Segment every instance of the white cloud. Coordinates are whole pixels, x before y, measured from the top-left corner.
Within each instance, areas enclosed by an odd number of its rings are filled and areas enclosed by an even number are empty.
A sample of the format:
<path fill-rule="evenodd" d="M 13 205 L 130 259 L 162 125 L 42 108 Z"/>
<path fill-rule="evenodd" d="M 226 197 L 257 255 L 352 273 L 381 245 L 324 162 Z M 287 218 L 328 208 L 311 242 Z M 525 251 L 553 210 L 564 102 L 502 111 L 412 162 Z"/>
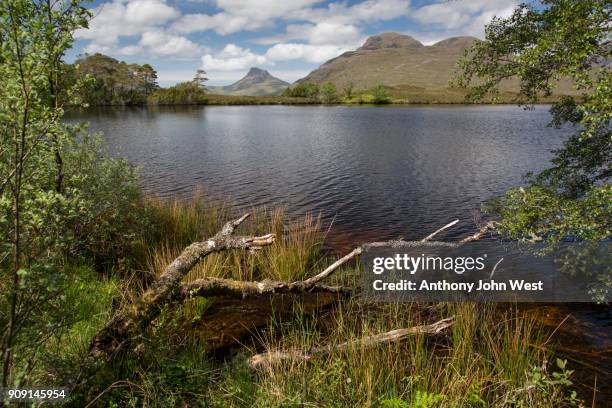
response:
<path fill-rule="evenodd" d="M 241 31 L 255 30 L 261 27 L 262 22 L 250 19 L 246 17 L 233 15 L 223 12 L 212 15 L 202 14 L 192 14 L 183 16 L 182 18 L 173 23 L 172 28 L 181 33 L 188 33 L 212 30 L 221 35 L 226 35 Z"/>
<path fill-rule="evenodd" d="M 132 56 L 146 53 L 147 56 L 178 57 L 192 57 L 197 58 L 201 51 L 202 47 L 183 36 L 172 33 L 163 28 L 164 25 L 178 17 L 180 13 L 177 9 L 167 4 L 165 0 L 115 0 L 111 2 L 102 4 L 93 10 L 94 18 L 91 20 L 89 30 L 78 30 L 75 34 L 76 38 L 91 40 L 84 48 L 84 52 L 91 53 L 97 52 L 124 56 Z M 119 47 L 120 37 L 135 37 L 140 36 L 139 43 Z"/>
<path fill-rule="evenodd" d="M 354 48 L 355 47 L 342 47 L 334 45 L 317 45 L 293 43 L 285 43 L 281 44 L 278 44 L 268 49 L 265 56 L 272 61 L 279 61 L 303 59 L 310 62 L 319 63 L 326 61 Z"/>
<path fill-rule="evenodd" d="M 166 4 L 164 0 L 115 0 L 108 3 L 104 3 L 93 10 L 94 17 L 90 22 L 88 29 L 80 29 L 75 32 L 75 38 L 90 40 L 99 45 L 115 45 L 120 37 L 138 35 L 154 26 L 162 24 L 179 16 L 178 10 Z"/>
<path fill-rule="evenodd" d="M 202 58 L 202 66 L 205 70 L 212 71 L 242 71 L 256 65 L 265 65 L 269 63 L 268 59 L 263 55 L 259 55 L 251 52 L 251 50 L 239 47 L 234 44 L 228 44 L 221 52 L 215 55 L 209 54 L 205 54 Z"/>
<path fill-rule="evenodd" d="M 242 31 L 253 31 L 273 24 L 276 19 L 283 18 L 287 15 L 306 6 L 319 2 L 320 0 L 260 0 L 256 1 L 250 0 L 216 0 L 217 7 L 224 11 L 214 14 L 188 14 L 176 21 L 171 27 L 175 30 L 182 33 L 188 33 L 212 30 L 221 35 L 226 35 Z"/>
<path fill-rule="evenodd" d="M 253 41 L 256 44 L 270 45 L 287 42 L 287 41 L 304 40 L 311 44 L 330 45 L 354 45 L 363 37 L 356 26 L 336 23 L 328 23 L 325 22 L 316 24 L 295 24 L 286 26 L 286 32 L 279 35 L 269 37 L 259 38 Z"/>
<path fill-rule="evenodd" d="M 309 43 L 314 44 L 351 44 L 361 37 L 359 31 L 355 26 L 335 23 L 322 22 L 312 28 L 309 34 Z"/>
<path fill-rule="evenodd" d="M 453 35 L 471 35 L 483 38 L 485 24 L 489 22 L 493 16 L 506 17 L 510 15 L 519 2 L 515 0 L 510 1 L 506 0 L 473 0 L 471 1 L 461 1 L 437 3 L 421 7 L 413 11 L 410 16 L 416 21 L 425 25 L 431 25 L 429 29 L 429 36 L 431 36 L 431 31 L 435 32 L 440 39 L 446 38 Z"/>
<path fill-rule="evenodd" d="M 160 24 L 179 16 L 179 11 L 168 5 L 162 0 L 131 0 L 126 4 L 125 13 L 125 20 L 130 23 L 140 25 Z"/>
<path fill-rule="evenodd" d="M 332 22 L 346 24 L 355 24 L 360 22 L 379 21 L 389 20 L 401 17 L 407 15 L 410 9 L 410 0 L 367 0 L 353 5 L 349 5 L 345 2 L 335 3 L 330 3 L 327 8 L 305 8 L 295 11 L 288 15 L 288 18 L 304 20 L 314 22 Z"/>
<path fill-rule="evenodd" d="M 201 47 L 193 42 L 182 36 L 170 34 L 162 30 L 152 30 L 143 33 L 139 45 L 145 48 L 148 52 L 158 56 L 173 56 L 194 57 L 198 55 L 201 50 Z"/>
<path fill-rule="evenodd" d="M 244 16 L 255 20 L 262 21 L 285 17 L 295 11 L 320 2 L 323 0 L 259 0 L 255 1 L 251 0 L 217 0 L 216 4 L 218 8 L 223 10 L 232 15 Z"/>

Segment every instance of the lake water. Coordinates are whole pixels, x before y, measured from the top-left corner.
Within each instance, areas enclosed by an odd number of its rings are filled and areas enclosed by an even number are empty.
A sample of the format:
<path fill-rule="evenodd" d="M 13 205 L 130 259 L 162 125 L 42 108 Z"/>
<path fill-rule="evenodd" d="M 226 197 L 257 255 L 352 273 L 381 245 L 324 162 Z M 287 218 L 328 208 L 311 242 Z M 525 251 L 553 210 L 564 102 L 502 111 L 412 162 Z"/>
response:
<path fill-rule="evenodd" d="M 112 153 L 141 166 L 142 181 L 148 192 L 162 197 L 187 196 L 199 188 L 216 198 L 231 198 L 237 207 L 285 205 L 290 214 L 298 216 L 308 212 L 320 212 L 325 221 L 334 223 L 327 242 L 335 249 L 348 249 L 362 242 L 401 237 L 417 239 L 458 217 L 462 222 L 445 237 L 451 240 L 474 231 L 479 208 L 484 201 L 520 184 L 525 173 L 547 168 L 552 149 L 560 146 L 573 129 L 554 129 L 546 126 L 550 119 L 548 107 L 540 106 L 528 111 L 512 106 L 389 106 L 383 107 L 277 106 L 235 106 L 225 107 L 101 108 L 69 113 L 68 121 L 89 121 L 92 130 L 102 132 Z M 538 309 L 542 319 L 554 329 L 562 322 L 567 322 L 557 331 L 573 362 L 587 361 L 577 381 L 588 390 L 597 375 L 600 402 L 611 396 L 612 360 L 612 319 L 608 308 L 589 305 L 566 305 Z"/>
<path fill-rule="evenodd" d="M 474 229 L 474 215 L 483 201 L 521 183 L 524 173 L 543 169 L 551 156 L 550 150 L 560 145 L 571 129 L 557 130 L 546 126 L 550 118 L 547 107 L 541 106 L 529 111 L 513 106 L 422 106 L 361 107 L 297 106 L 237 106 L 229 107 L 105 108 L 69 114 L 70 120 L 90 121 L 92 130 L 103 132 L 113 154 L 120 155 L 141 166 L 143 183 L 149 192 L 163 197 L 189 195 L 198 187 L 215 197 L 231 198 L 238 207 L 284 205 L 291 214 L 297 215 L 312 211 L 321 213 L 325 221 L 334 221 L 330 241 L 349 246 L 363 240 L 403 237 L 417 238 L 458 217 L 463 222 L 449 234 L 451 239 Z"/>

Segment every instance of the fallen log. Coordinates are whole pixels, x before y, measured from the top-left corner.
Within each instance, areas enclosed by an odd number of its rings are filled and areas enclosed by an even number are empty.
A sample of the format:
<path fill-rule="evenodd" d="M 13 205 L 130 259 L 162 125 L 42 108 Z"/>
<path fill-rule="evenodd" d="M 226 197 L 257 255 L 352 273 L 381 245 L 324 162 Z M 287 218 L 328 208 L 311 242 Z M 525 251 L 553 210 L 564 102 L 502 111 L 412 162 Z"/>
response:
<path fill-rule="evenodd" d="M 305 281 L 301 281 L 290 283 L 279 281 L 266 280 L 258 282 L 245 281 L 217 278 L 202 278 L 182 285 L 176 295 L 177 299 L 185 299 L 196 296 L 211 297 L 222 296 L 243 299 L 252 297 L 272 294 L 301 293 L 329 293 L 345 295 L 353 293 L 353 289 L 348 287 L 338 286 L 330 286 L 318 284 L 304 284 Z"/>
<path fill-rule="evenodd" d="M 232 249 L 257 250 L 272 244 L 275 239 L 275 234 L 269 234 L 262 236 L 233 236 L 234 231 L 250 214 L 246 214 L 238 219 L 227 222 L 216 235 L 207 240 L 191 244 L 168 266 L 157 280 L 142 295 L 137 301 L 126 310 L 120 312 L 101 330 L 95 335 L 90 344 L 88 359 L 95 361 L 101 360 L 110 361 L 119 350 L 130 344 L 132 339 L 137 336 L 158 316 L 161 309 L 176 298 L 176 293 L 179 288 L 181 281 L 196 264 L 210 254 Z"/>
<path fill-rule="evenodd" d="M 308 361 L 319 356 L 328 354 L 334 351 L 341 351 L 352 348 L 370 348 L 381 345 L 404 340 L 409 337 L 419 334 L 432 335 L 436 335 L 453 325 L 454 321 L 454 317 L 449 317 L 428 325 L 417 326 L 409 328 L 393 330 L 382 334 L 372 335 L 334 345 L 330 345 L 313 348 L 307 351 L 303 350 L 273 351 L 257 354 L 249 358 L 247 362 L 250 368 L 255 370 L 273 364 L 277 364 L 283 361 L 289 360 L 298 361 Z"/>
<path fill-rule="evenodd" d="M 401 240 L 368 243 L 360 246 L 336 261 L 320 273 L 307 279 L 290 283 L 266 280 L 259 282 L 247 282 L 216 278 L 199 279 L 190 283 L 182 284 L 182 280 L 197 263 L 210 254 L 235 249 L 255 251 L 272 244 L 275 240 L 275 234 L 269 234 L 262 236 L 233 236 L 234 230 L 249 217 L 249 213 L 237 219 L 226 223 L 218 233 L 209 239 L 191 244 L 175 259 L 133 305 L 121 311 L 102 329 L 92 339 L 85 365 L 99 361 L 110 361 L 119 350 L 129 347 L 159 314 L 161 309 L 169 304 L 195 296 L 204 296 L 211 297 L 222 296 L 243 299 L 257 296 L 288 293 L 333 293 L 346 295 L 353 293 L 353 289 L 340 286 L 329 286 L 318 283 L 331 275 L 341 266 L 356 258 L 367 248 L 385 246 L 398 248 L 419 245 L 430 245 L 454 247 L 479 239 L 496 225 L 490 221 L 475 234 L 455 243 L 430 241 L 435 235 L 458 222 L 454 221 L 437 230 L 420 241 L 407 241 Z"/>

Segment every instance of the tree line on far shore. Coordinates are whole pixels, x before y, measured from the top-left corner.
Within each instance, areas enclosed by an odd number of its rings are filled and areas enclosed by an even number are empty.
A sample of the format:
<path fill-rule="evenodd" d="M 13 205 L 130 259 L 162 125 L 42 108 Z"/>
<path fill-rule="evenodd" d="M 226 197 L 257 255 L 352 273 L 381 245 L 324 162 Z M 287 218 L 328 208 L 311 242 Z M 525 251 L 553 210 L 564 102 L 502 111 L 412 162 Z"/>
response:
<path fill-rule="evenodd" d="M 334 83 L 329 82 L 319 85 L 315 83 L 305 82 L 301 82 L 294 86 L 287 88 L 282 95 L 286 97 L 307 98 L 318 100 L 323 103 L 329 103 L 352 102 L 381 104 L 390 103 L 391 98 L 386 87 L 382 85 L 378 85 L 364 92 L 356 93 L 354 85 L 349 83 L 339 91 Z"/>
<path fill-rule="evenodd" d="M 80 83 L 79 92 L 80 99 L 90 106 L 119 105 L 168 104 L 202 104 L 207 102 L 205 83 L 208 79 L 204 70 L 197 71 L 192 81 L 182 82 L 168 88 L 161 88 L 158 83 L 158 76 L 156 71 L 150 64 L 130 64 L 102 54 L 97 53 L 92 55 L 84 55 L 77 59 L 74 64 L 68 65 L 69 83 Z"/>
<path fill-rule="evenodd" d="M 158 83 L 158 72 L 149 64 L 130 64 L 102 54 L 97 54 L 80 56 L 74 63 L 66 66 L 68 84 L 79 83 L 79 99 L 89 106 L 128 105 L 146 105 L 208 104 L 210 100 L 210 94 L 206 88 L 207 75 L 205 71 L 200 69 L 196 72 L 193 80 L 179 83 L 167 88 L 161 88 Z M 369 90 L 357 93 L 351 83 L 340 90 L 333 83 L 329 82 L 322 85 L 311 83 L 300 83 L 286 89 L 281 96 L 293 102 L 306 101 L 310 103 L 336 103 L 349 102 L 382 104 L 392 102 L 387 88 L 381 85 L 376 86 Z"/>

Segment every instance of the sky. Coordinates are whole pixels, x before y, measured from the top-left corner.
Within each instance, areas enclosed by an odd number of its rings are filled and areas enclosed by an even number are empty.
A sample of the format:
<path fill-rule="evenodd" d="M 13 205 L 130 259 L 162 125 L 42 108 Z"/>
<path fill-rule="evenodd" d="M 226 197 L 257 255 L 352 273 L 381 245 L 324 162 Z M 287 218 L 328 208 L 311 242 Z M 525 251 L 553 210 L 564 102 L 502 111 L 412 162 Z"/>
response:
<path fill-rule="evenodd" d="M 347 0 L 340 1 L 301 0 L 96 0 L 89 4 L 94 16 L 87 29 L 77 30 L 75 46 L 67 56 L 69 61 L 75 59 L 79 54 L 99 52 L 130 63 L 149 63 L 157 70 L 160 85 L 165 86 L 192 79 L 197 69 L 204 69 L 208 73 L 210 85 L 224 85 L 234 82 L 244 76 L 251 66 L 265 69 L 278 78 L 291 82 L 303 77 L 326 61 L 344 52 L 358 48 L 368 36 L 391 31 L 409 35 L 428 45 L 452 36 L 468 35 L 483 38 L 485 24 L 494 16 L 507 17 L 519 2 L 512 0 Z"/>

